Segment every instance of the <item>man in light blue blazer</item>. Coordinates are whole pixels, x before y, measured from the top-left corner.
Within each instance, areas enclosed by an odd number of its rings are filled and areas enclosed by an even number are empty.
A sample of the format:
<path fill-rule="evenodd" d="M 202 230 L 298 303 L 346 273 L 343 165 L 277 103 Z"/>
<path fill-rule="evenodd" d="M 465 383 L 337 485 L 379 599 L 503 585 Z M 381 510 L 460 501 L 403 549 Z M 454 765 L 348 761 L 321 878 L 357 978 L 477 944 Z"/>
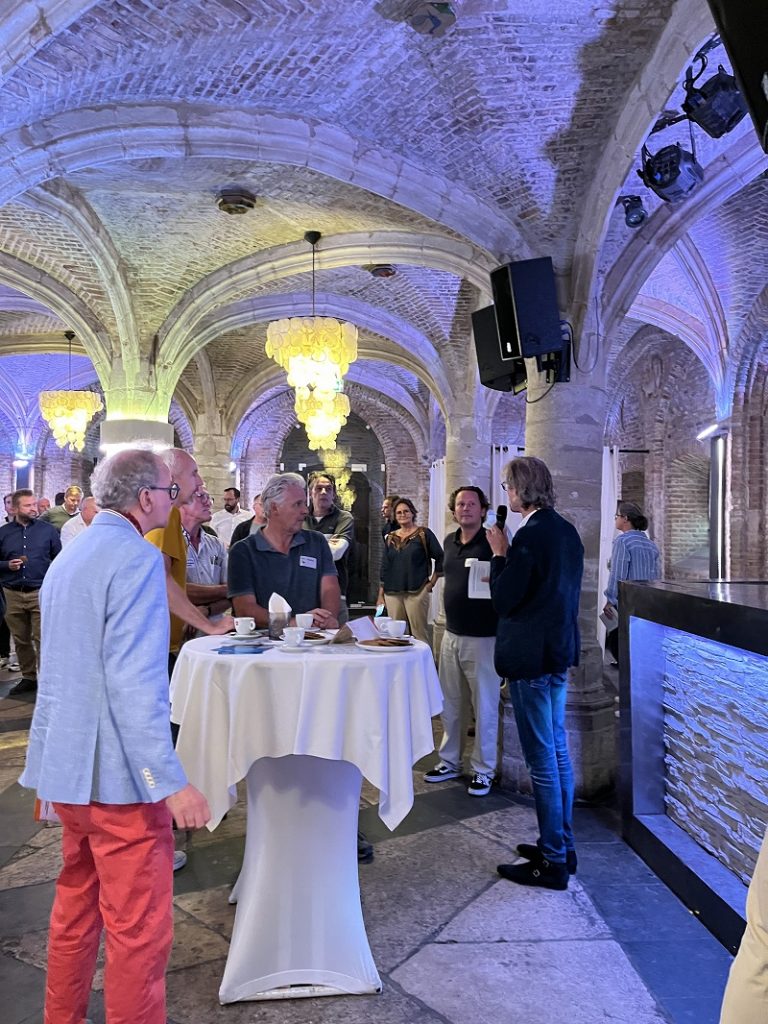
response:
<path fill-rule="evenodd" d="M 62 848 L 64 863 L 58 880 L 50 924 L 45 1024 L 74 1024 L 85 1019 L 101 932 L 106 929 L 105 1005 L 107 1020 L 129 1020 L 136 1024 L 165 1024 L 165 970 L 172 942 L 172 816 L 180 828 L 200 828 L 211 817 L 206 800 L 187 780 L 172 746 L 169 727 L 167 659 L 169 621 L 164 569 L 160 552 L 142 538 L 145 532 L 166 525 L 176 485 L 163 461 L 149 451 L 129 449 L 100 462 L 92 478 L 92 491 L 101 510 L 89 530 L 75 538 L 51 567 L 41 589 L 41 660 L 37 699 L 22 784 L 36 790 L 40 799 L 52 802 L 63 824 Z"/>

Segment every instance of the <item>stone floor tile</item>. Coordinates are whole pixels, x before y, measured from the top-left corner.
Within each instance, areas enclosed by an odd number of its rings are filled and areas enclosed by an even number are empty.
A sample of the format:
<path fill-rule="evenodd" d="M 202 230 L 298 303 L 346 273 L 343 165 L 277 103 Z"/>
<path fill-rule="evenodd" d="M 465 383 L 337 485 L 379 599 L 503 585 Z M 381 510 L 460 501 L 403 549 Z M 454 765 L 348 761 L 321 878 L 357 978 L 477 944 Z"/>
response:
<path fill-rule="evenodd" d="M 20 768 L 11 766 L 0 767 L 0 794 L 17 783 L 20 773 Z"/>
<path fill-rule="evenodd" d="M 226 819 L 221 822 L 213 832 L 205 828 L 194 831 L 188 842 L 187 849 L 197 848 L 235 838 L 244 838 L 246 830 L 246 803 L 241 800 L 228 811 Z"/>
<path fill-rule="evenodd" d="M 44 974 L 40 971 L 16 960 L 7 954 L 0 956 L 0 990 L 2 1001 L 2 1010 L 0 1016 L 3 1024 L 23 1024 L 33 1021 L 37 1024 L 41 1021 L 44 998 Z"/>
<path fill-rule="evenodd" d="M 591 898 L 618 941 L 694 941 L 701 936 L 702 924 L 659 880 L 650 884 L 606 885 L 587 885 Z"/>
<path fill-rule="evenodd" d="M 554 1021 L 566 1021 L 570 1024 L 593 1024 L 604 1020 L 616 1024 L 667 1024 L 667 1020 L 615 941 L 563 941 L 554 948 L 548 943 L 504 943 L 426 946 L 393 973 L 393 979 L 405 990 L 454 1024 L 550 1024 Z M 470 999 L 466 988 L 467 964 L 471 964 L 473 980 Z"/>
<path fill-rule="evenodd" d="M 185 969 L 227 957 L 229 942 L 178 908 L 174 917 L 174 941 L 168 968 L 169 972 Z M 47 930 L 38 930 L 3 943 L 3 951 L 23 963 L 44 970 L 47 956 Z M 92 985 L 93 991 L 102 991 L 104 984 L 104 966 L 105 960 L 104 941 L 102 937 L 96 963 L 96 969 Z"/>
<path fill-rule="evenodd" d="M 464 943 L 560 941 L 566 939 L 611 939 L 611 932 L 578 882 L 572 881 L 567 892 L 555 892 L 515 885 L 507 881 L 501 880 L 481 894 L 459 913 L 438 934 L 435 941 Z"/>
<path fill-rule="evenodd" d="M 2 933 L 4 937 L 14 937 L 43 928 L 47 928 L 54 894 L 54 882 L 0 891 L 0 921 L 2 921 Z"/>
<path fill-rule="evenodd" d="M 385 972 L 411 955 L 413 951 L 447 925 L 453 916 L 494 882 L 497 851 L 494 845 L 455 824 L 448 827 L 398 838 L 376 846 L 376 861 L 360 870 L 361 897 L 368 936 L 378 969 Z"/>
<path fill-rule="evenodd" d="M 42 849 L 35 849 L 30 846 L 24 846 L 17 857 L 0 869 L 0 890 L 16 888 L 55 880 L 60 873 L 63 861 L 60 842 L 44 846 Z"/>
<path fill-rule="evenodd" d="M 462 820 L 462 825 L 478 836 L 496 843 L 502 860 L 512 861 L 515 856 L 514 849 L 518 843 L 535 841 L 538 833 L 534 808 L 510 802 L 507 807 Z M 497 860 L 493 865 L 494 872 L 496 866 Z"/>
<path fill-rule="evenodd" d="M 719 1024 L 721 999 L 714 1001 L 704 997 L 684 997 L 680 998 L 664 998 L 659 1001 L 670 1019 L 675 1024 Z"/>
<path fill-rule="evenodd" d="M 232 886 L 238 877 L 242 865 L 244 840 L 241 836 L 198 845 L 194 837 L 188 849 L 188 864 L 174 875 L 174 889 L 176 893 L 186 893 L 226 885 Z"/>
<path fill-rule="evenodd" d="M 577 846 L 578 860 L 578 874 L 583 881 L 596 881 L 601 886 L 612 884 L 648 884 L 656 881 L 656 877 L 647 865 L 636 853 L 623 843 L 581 843 Z"/>
<path fill-rule="evenodd" d="M 175 905 L 190 916 L 198 920 L 208 928 L 227 939 L 231 939 L 235 913 L 235 906 L 227 901 L 232 887 L 226 885 L 201 891 L 178 895 L 174 899 Z"/>
<path fill-rule="evenodd" d="M 650 986 L 659 999 L 689 998 L 694 994 L 699 998 L 706 998 L 713 1004 L 718 1002 L 724 991 L 732 959 L 725 948 L 702 928 L 698 939 L 681 941 L 677 939 L 667 941 L 623 942 L 622 946 L 643 980 Z M 670 964 L 685 962 L 685 971 L 670 970 Z"/>
<path fill-rule="evenodd" d="M 168 1023 L 187 1024 L 360 1024 L 365 1021 L 374 1024 L 445 1024 L 444 1019 L 405 994 L 396 986 L 385 982 L 383 992 L 376 995 L 264 1001 L 250 1001 L 221 1006 L 218 1001 L 218 991 L 225 963 L 221 961 L 170 974 L 168 978 Z"/>

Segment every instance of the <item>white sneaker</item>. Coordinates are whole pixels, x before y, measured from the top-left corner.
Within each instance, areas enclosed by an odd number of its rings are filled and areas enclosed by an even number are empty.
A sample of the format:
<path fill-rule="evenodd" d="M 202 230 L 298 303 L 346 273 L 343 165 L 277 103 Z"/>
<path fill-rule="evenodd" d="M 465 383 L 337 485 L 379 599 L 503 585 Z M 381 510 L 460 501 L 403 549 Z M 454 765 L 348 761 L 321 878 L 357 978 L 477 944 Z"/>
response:
<path fill-rule="evenodd" d="M 187 862 L 187 854 L 182 850 L 175 850 L 173 860 L 173 871 L 175 872 L 183 868 Z"/>
<path fill-rule="evenodd" d="M 12 655 L 8 660 L 6 667 L 7 671 L 14 672 L 20 672 L 20 665 L 17 659 Z"/>

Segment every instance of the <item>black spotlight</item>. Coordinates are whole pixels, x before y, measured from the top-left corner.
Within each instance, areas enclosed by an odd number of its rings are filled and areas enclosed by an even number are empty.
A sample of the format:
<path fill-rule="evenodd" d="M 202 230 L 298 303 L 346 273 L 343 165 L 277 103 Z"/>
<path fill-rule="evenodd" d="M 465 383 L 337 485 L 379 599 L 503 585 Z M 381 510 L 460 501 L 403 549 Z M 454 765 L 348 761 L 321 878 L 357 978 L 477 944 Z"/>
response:
<path fill-rule="evenodd" d="M 696 88 L 691 68 L 688 69 L 685 81 L 686 98 L 681 107 L 689 119 L 698 125 L 711 137 L 719 138 L 734 129 L 747 113 L 747 106 L 734 78 L 720 65 L 716 74 L 700 88 Z"/>
<path fill-rule="evenodd" d="M 676 203 L 681 201 L 700 185 L 704 177 L 703 169 L 697 162 L 694 154 L 685 150 L 678 143 L 665 147 L 655 154 L 651 154 L 643 145 L 642 156 L 643 162 L 642 169 L 637 172 L 643 182 L 663 200 L 670 203 Z"/>
<path fill-rule="evenodd" d="M 643 205 L 642 198 L 637 195 L 625 195 L 618 198 L 617 203 L 623 205 L 625 216 L 625 224 L 631 228 L 637 228 L 643 224 L 647 217 L 647 212 Z"/>

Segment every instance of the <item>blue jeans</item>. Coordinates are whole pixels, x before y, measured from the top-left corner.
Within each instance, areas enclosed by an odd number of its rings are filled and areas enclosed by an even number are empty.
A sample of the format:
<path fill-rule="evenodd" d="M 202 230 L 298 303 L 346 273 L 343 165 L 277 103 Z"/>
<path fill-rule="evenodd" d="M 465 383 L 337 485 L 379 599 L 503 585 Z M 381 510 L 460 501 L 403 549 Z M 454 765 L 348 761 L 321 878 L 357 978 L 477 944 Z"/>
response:
<path fill-rule="evenodd" d="M 572 813 L 574 794 L 574 779 L 565 730 L 566 674 L 562 673 L 524 680 L 509 680 L 509 687 L 523 754 L 531 777 L 540 834 L 539 844 L 545 858 L 553 863 L 565 863 L 566 850 L 575 849 L 572 828 Z"/>

